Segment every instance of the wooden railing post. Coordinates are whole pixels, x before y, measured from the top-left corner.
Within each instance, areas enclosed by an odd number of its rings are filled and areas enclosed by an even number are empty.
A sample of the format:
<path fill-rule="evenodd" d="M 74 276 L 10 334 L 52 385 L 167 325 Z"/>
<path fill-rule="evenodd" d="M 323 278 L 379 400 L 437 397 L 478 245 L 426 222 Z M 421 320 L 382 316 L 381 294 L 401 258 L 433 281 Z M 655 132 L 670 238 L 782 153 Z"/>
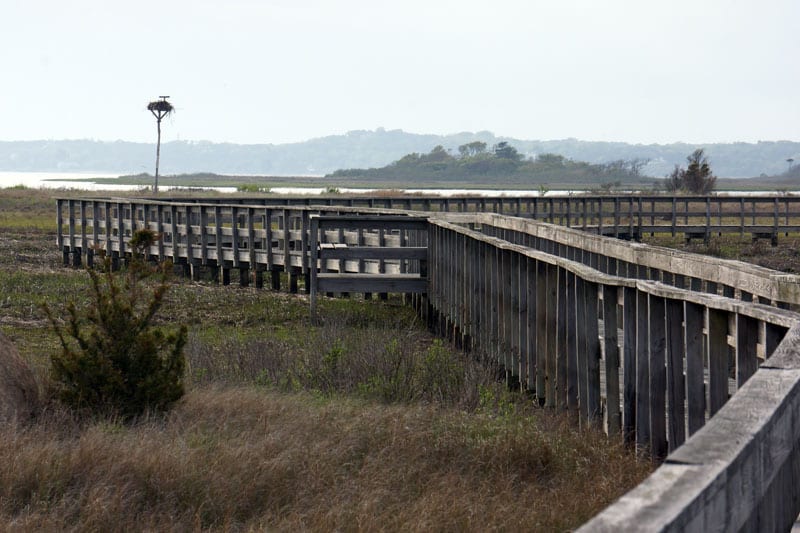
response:
<path fill-rule="evenodd" d="M 617 309 L 618 305 L 618 288 L 613 285 L 603 285 L 603 312 L 605 364 L 607 429 L 609 435 L 618 435 L 621 430 L 619 371 L 620 363 L 618 339 Z"/>
<path fill-rule="evenodd" d="M 308 245 L 310 248 L 310 263 L 309 267 L 310 273 L 310 291 L 309 291 L 312 316 L 316 315 L 317 295 L 317 279 L 319 251 L 319 219 L 316 215 L 310 218 L 310 231 Z"/>
<path fill-rule="evenodd" d="M 758 369 L 757 343 L 758 343 L 758 321 L 750 317 L 740 314 L 736 314 L 736 375 L 737 387 L 741 387 Z"/>
<path fill-rule="evenodd" d="M 587 405 L 588 423 L 597 425 L 601 422 L 600 387 L 600 372 L 601 350 L 598 327 L 598 307 L 599 303 L 598 286 L 595 282 L 585 282 L 584 287 L 584 297 L 586 333 L 587 387 Z"/>
<path fill-rule="evenodd" d="M 728 336 L 728 316 L 725 312 L 709 308 L 707 312 L 707 350 L 709 365 L 709 416 L 713 416 L 724 404 L 728 398 L 728 381 L 729 377 L 728 366 L 728 359 L 729 353 L 727 340 Z"/>
<path fill-rule="evenodd" d="M 685 398 L 684 362 L 686 355 L 683 326 L 684 314 L 684 308 L 682 300 L 668 299 L 666 303 L 667 323 L 666 327 L 667 343 L 667 391 L 669 410 L 668 420 L 669 424 L 667 435 L 670 453 L 684 442 L 686 418 L 684 406 Z"/>
<path fill-rule="evenodd" d="M 637 395 L 637 329 L 638 325 L 637 314 L 637 290 L 633 287 L 624 287 L 623 292 L 623 409 L 622 415 L 623 439 L 628 444 L 634 444 L 636 440 L 636 408 L 638 404 Z"/>
<path fill-rule="evenodd" d="M 636 338 L 636 444 L 638 450 L 649 450 L 650 440 L 650 399 L 649 395 L 650 383 L 649 335 L 648 312 L 648 296 L 646 292 L 637 289 L 636 302 L 637 315 Z"/>
<path fill-rule="evenodd" d="M 665 298 L 649 295 L 648 300 L 649 346 L 649 393 L 651 458 L 656 461 L 662 461 L 666 456 L 668 450 L 666 428 L 666 356 L 666 311 Z"/>

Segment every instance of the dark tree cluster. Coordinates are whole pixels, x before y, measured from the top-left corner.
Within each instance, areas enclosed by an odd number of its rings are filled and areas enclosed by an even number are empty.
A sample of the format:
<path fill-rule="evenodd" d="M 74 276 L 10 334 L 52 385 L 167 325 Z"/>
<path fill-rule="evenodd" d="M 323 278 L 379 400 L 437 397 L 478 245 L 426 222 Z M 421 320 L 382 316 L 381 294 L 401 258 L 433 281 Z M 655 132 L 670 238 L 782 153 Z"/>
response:
<path fill-rule="evenodd" d="M 665 189 L 669 192 L 680 192 L 694 194 L 708 194 L 714 190 L 717 178 L 713 174 L 709 163 L 703 149 L 697 149 L 687 157 L 687 166 L 685 169 L 676 165 L 673 171 L 666 177 L 665 184 Z"/>
<path fill-rule="evenodd" d="M 436 181 L 469 182 L 500 182 L 510 184 L 541 184 L 550 182 L 600 184 L 609 182 L 620 183 L 642 183 L 641 169 L 648 163 L 645 159 L 619 160 L 603 164 L 592 164 L 580 161 L 574 161 L 558 154 L 545 153 L 532 157 L 527 157 L 507 141 L 498 142 L 490 150 L 486 142 L 476 141 L 459 146 L 455 155 L 439 144 L 426 154 L 411 153 L 383 168 L 337 170 L 328 177 L 405 180 L 412 182 Z"/>

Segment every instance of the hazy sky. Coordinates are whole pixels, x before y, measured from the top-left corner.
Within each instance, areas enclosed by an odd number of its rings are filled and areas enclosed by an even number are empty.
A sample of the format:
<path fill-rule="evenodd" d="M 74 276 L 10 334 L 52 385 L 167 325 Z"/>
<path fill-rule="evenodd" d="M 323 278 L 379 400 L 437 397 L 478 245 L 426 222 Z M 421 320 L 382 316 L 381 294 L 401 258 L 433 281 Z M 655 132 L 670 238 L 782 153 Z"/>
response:
<path fill-rule="evenodd" d="M 483 130 L 523 139 L 576 138 L 644 143 L 800 140 L 800 0 L 392 0 L 164 0 L 160 1 L 56 0 L 4 0 L 0 14 L 0 140 L 43 139 L 155 140 L 155 121 L 145 108 L 148 101 L 169 94 L 178 112 L 164 123 L 164 141 L 178 139 L 246 143 L 282 143 L 376 127 L 438 134 Z"/>

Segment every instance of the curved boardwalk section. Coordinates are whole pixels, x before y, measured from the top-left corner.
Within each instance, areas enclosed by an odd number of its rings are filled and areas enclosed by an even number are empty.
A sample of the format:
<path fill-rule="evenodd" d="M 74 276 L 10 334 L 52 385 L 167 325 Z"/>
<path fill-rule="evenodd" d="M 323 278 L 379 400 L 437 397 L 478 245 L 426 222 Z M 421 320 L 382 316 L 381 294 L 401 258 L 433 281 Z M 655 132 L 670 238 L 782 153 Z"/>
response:
<path fill-rule="evenodd" d="M 650 478 L 582 527 L 582 531 L 661 530 L 685 531 L 732 530 L 778 531 L 788 529 L 800 511 L 800 492 L 794 482 L 800 475 L 800 278 L 740 262 L 722 260 L 624 241 L 647 232 L 684 233 L 687 239 L 730 231 L 775 240 L 779 233 L 797 232 L 798 203 L 790 197 L 592 197 L 475 199 L 407 198 L 375 199 L 335 197 L 312 205 L 311 199 L 252 199 L 180 201 L 141 199 L 67 199 L 58 201 L 59 242 L 66 264 L 91 263 L 98 249 L 110 254 L 117 263 L 126 261 L 128 239 L 136 229 L 148 227 L 163 236 L 148 252 L 153 260 L 170 259 L 191 274 L 208 268 L 224 283 L 230 282 L 230 270 L 238 270 L 241 284 L 263 285 L 263 274 L 270 271 L 274 288 L 282 270 L 288 273 L 291 291 L 302 278 L 314 302 L 318 294 L 403 292 L 432 328 L 466 350 L 487 354 L 501 365 L 509 383 L 531 392 L 540 404 L 570 412 L 584 425 L 594 425 L 663 463 Z"/>
<path fill-rule="evenodd" d="M 774 354 L 710 421 L 704 428 L 673 453 L 649 478 L 582 527 L 579 531 L 788 531 L 796 520 L 800 506 L 800 486 L 797 481 L 800 470 L 800 417 L 800 328 L 794 326 Z"/>

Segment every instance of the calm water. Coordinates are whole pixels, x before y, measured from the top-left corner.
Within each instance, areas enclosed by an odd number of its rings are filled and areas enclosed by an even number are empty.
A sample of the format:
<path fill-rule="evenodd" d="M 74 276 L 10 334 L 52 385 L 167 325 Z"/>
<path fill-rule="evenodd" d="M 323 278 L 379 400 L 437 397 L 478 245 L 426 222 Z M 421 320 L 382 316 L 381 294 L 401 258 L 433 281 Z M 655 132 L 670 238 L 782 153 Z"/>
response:
<path fill-rule="evenodd" d="M 116 173 L 104 173 L 100 172 L 88 173 L 28 172 L 0 172 L 0 188 L 4 188 L 22 185 L 33 188 L 76 189 L 92 191 L 98 190 L 111 191 L 121 191 L 138 190 L 142 187 L 136 185 L 115 185 L 95 184 L 89 180 L 97 178 L 117 177 Z M 406 189 L 405 192 L 413 194 L 417 193 L 436 194 L 445 196 L 462 195 L 466 194 L 490 196 L 539 196 L 539 190 L 511 190 L 439 189 Z M 319 195 L 326 191 L 326 187 L 278 187 L 270 189 L 273 193 L 292 195 Z M 341 193 L 366 193 L 376 190 L 367 188 L 338 188 Z M 236 192 L 236 187 L 208 187 L 203 189 L 224 192 Z M 172 187 L 162 186 L 159 190 L 168 190 Z"/>
<path fill-rule="evenodd" d="M 96 178 L 118 177 L 116 173 L 104 173 L 100 172 L 84 173 L 36 172 L 16 172 L 0 171 L 0 189 L 20 185 L 34 188 L 75 189 L 91 191 L 99 190 L 108 191 L 125 191 L 142 189 L 137 185 L 99 185 L 89 181 Z M 448 189 L 405 189 L 404 192 L 412 194 L 418 193 L 433 194 L 444 196 L 471 195 L 494 196 L 526 196 L 535 197 L 540 195 L 539 190 Z M 271 189 L 273 193 L 292 195 L 319 195 L 327 190 L 323 187 L 276 187 Z M 757 195 L 769 195 L 774 194 L 767 191 L 736 191 L 729 194 L 738 196 Z M 361 188 L 338 188 L 341 193 L 368 193 L 377 189 Z M 236 187 L 208 187 L 204 189 L 228 193 L 236 192 Z M 587 191 L 551 191 L 549 195 L 579 193 Z M 172 187 L 161 187 L 160 190 L 170 190 Z M 797 195 L 800 191 L 791 191 L 790 194 Z M 86 181 L 64 181 L 66 180 L 88 180 Z M 719 194 L 728 194 L 721 190 Z"/>
<path fill-rule="evenodd" d="M 52 188 L 57 189 L 62 188 L 88 190 L 137 190 L 138 186 L 116 185 L 97 185 L 89 181 L 83 181 L 75 182 L 58 180 L 90 179 L 105 177 L 116 177 L 115 173 L 68 173 L 46 172 L 0 172 L 0 188 L 14 187 L 20 185 L 33 188 Z"/>

